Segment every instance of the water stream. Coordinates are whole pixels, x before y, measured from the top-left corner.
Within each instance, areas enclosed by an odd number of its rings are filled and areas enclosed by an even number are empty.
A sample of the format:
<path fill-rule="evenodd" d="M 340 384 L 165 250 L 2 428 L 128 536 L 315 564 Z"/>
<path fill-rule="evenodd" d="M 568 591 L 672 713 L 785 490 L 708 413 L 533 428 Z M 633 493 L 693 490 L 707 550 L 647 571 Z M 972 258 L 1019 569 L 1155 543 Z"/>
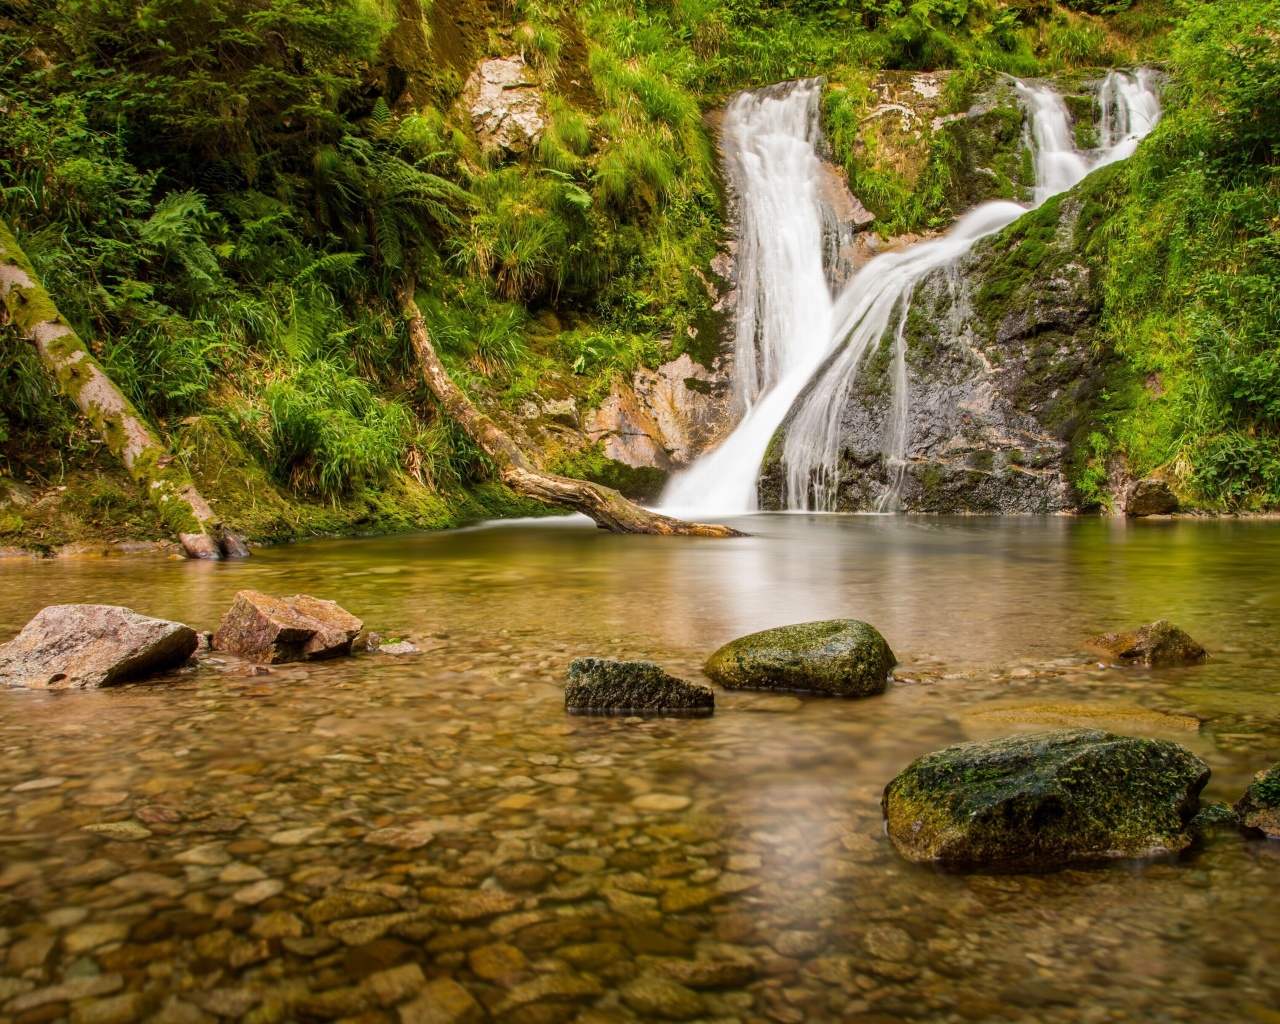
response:
<path fill-rule="evenodd" d="M 817 192 L 821 164 L 816 155 L 818 82 L 806 81 L 740 95 L 726 112 L 725 145 L 730 177 L 742 207 L 739 260 L 741 289 L 735 349 L 735 393 L 743 418 L 730 437 L 671 481 L 663 500 L 664 508 L 702 515 L 743 513 L 757 508 L 757 479 L 767 448 L 785 418 L 791 415 L 782 453 L 789 509 L 832 510 L 837 492 L 841 413 L 851 383 L 866 353 L 891 329 L 895 332 L 892 374 L 894 397 L 883 441 L 891 480 L 877 507 L 882 511 L 894 510 L 904 467 L 908 420 L 904 327 L 912 294 L 923 277 L 954 264 L 979 240 L 1003 229 L 1027 211 L 1023 205 L 1002 201 L 985 203 L 964 215 L 947 235 L 885 254 L 866 264 L 832 299 L 821 270 L 823 208 Z M 1128 156 L 1159 119 L 1160 105 L 1149 73 L 1110 72 L 1100 87 L 1099 147 L 1086 152 L 1076 148 L 1070 115 L 1060 95 L 1047 85 L 1016 83 L 1029 117 L 1036 178 L 1035 204 L 1071 188 L 1093 169 Z"/>
<path fill-rule="evenodd" d="M 333 597 L 384 634 L 410 637 L 424 653 L 273 666 L 265 675 L 222 653 L 152 681 L 81 694 L 0 689 L 0 1019 L 20 1024 L 181 1024 L 444 1020 L 411 1003 L 421 986 L 488 1009 L 461 1018 L 509 1024 L 698 1021 L 1071 1024 L 1271 1021 L 1280 991 L 1280 845 L 1224 828 L 1180 855 L 1036 875 L 951 875 L 902 861 L 885 835 L 879 801 L 886 783 L 915 757 L 958 741 L 1083 723 L 1185 743 L 1213 768 L 1206 799 L 1233 800 L 1279 753 L 1280 527 L 1269 521 L 1129 522 L 1088 518 L 786 516 L 753 518 L 750 537 L 725 542 L 610 535 L 578 521 L 515 523 L 460 532 L 281 545 L 242 563 L 70 558 L 0 562 L 0 640 L 7 640 L 45 603 L 108 600 L 212 629 L 239 588 Z M 633 719 L 566 716 L 562 684 L 569 659 L 582 655 L 652 658 L 684 678 L 701 679 L 701 659 L 725 640 L 780 623 L 837 616 L 874 621 L 903 660 L 887 693 L 860 701 L 721 689 L 713 717 Z M 1145 671 L 1101 668 L 1078 649 L 1081 637 L 1162 617 L 1179 622 L 1212 652 L 1206 665 Z M 434 839 L 398 850 L 381 830 L 428 828 Z M 694 996 L 659 984 L 700 970 L 714 979 Z"/>

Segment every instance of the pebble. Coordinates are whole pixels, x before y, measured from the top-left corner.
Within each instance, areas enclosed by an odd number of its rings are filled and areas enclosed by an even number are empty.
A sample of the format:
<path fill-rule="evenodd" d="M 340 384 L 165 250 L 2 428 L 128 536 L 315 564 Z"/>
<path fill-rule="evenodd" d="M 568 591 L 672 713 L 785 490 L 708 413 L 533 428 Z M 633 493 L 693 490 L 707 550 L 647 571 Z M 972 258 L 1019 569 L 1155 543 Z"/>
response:
<path fill-rule="evenodd" d="M 669 812 L 680 811 L 689 807 L 692 801 L 689 797 L 675 794 L 657 793 L 648 793 L 632 799 L 632 805 L 639 810 L 650 811 Z"/>

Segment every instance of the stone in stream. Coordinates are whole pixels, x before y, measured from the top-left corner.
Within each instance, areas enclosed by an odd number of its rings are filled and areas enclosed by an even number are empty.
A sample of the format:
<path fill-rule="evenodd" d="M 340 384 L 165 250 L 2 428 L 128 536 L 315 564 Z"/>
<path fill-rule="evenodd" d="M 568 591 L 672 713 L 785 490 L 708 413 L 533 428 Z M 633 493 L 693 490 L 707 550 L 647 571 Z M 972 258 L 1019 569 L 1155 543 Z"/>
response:
<path fill-rule="evenodd" d="M 214 649 L 236 653 L 261 662 L 273 663 L 330 658 L 350 654 L 353 642 L 363 628 L 363 623 L 332 601 L 321 600 L 307 595 L 279 598 L 251 590 L 243 590 L 237 594 L 230 609 L 223 617 L 213 640 Z"/>
<path fill-rule="evenodd" d="M 565 708 L 572 712 L 650 713 L 667 712 L 710 714 L 714 709 L 714 694 L 711 688 L 671 676 L 651 661 L 618 661 L 595 658 L 578 658 L 570 664 L 565 692 Z"/>
<path fill-rule="evenodd" d="M 890 838 L 908 859 L 961 869 L 1038 870 L 1073 861 L 1118 857 L 1141 857 L 1184 849 L 1192 841 L 1187 828 L 1199 810 L 1199 795 L 1210 775 L 1208 767 L 1185 747 L 1167 740 L 1121 737 L 1100 730 L 1074 729 L 964 743 L 925 755 L 912 763 L 886 787 L 882 803 Z"/>
<path fill-rule="evenodd" d="M 1166 481 L 1155 478 L 1145 478 L 1133 482 L 1128 488 L 1125 498 L 1125 516 L 1132 518 L 1145 517 L 1153 515 L 1167 515 L 1176 512 L 1178 508 L 1178 500 Z"/>
<path fill-rule="evenodd" d="M 1244 795 L 1233 807 L 1239 823 L 1248 828 L 1258 830 L 1269 836 L 1280 837 L 1280 762 L 1270 769 L 1258 772 Z"/>
<path fill-rule="evenodd" d="M 108 605 L 70 604 L 49 606 L 41 610 L 14 639 L 0 647 L 0 683 L 10 686 L 55 689 L 89 689 L 116 684 L 183 664 L 197 648 L 199 638 L 193 629 L 180 623 L 142 615 L 128 608 Z"/>
<path fill-rule="evenodd" d="M 860 697 L 883 693 L 896 658 L 881 634 L 873 626 L 855 619 L 837 619 L 799 624 L 762 631 L 734 640 L 717 650 L 708 660 L 704 669 L 712 680 L 730 689 L 744 688 L 805 691 L 842 696 Z"/>
<path fill-rule="evenodd" d="M 1207 653 L 1197 642 L 1181 629 L 1167 620 L 1162 619 L 1132 631 L 1097 635 L 1084 642 L 1086 647 L 1104 654 L 1122 664 L 1152 667 L 1199 663 L 1207 659 Z"/>

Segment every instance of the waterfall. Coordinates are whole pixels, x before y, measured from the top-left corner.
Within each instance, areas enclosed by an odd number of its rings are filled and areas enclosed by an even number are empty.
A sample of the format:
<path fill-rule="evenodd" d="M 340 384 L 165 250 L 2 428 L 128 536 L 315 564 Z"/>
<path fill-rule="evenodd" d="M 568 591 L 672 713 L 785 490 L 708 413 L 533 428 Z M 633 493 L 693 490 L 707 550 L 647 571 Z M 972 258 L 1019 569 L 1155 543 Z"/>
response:
<path fill-rule="evenodd" d="M 830 345 L 832 301 L 823 261 L 825 212 L 818 192 L 823 168 L 815 151 L 821 81 L 807 80 L 738 95 L 727 108 L 721 133 L 728 177 L 740 205 L 737 258 L 739 299 L 735 341 L 734 404 L 742 419 L 730 437 L 671 482 L 662 504 L 671 508 L 747 511 L 756 509 L 756 476 L 772 436 L 802 388 L 818 368 Z"/>
<path fill-rule="evenodd" d="M 890 484 L 876 505 L 879 511 L 893 511 L 905 469 L 909 417 L 906 363 L 906 321 L 914 289 L 929 273 L 952 266 L 982 238 L 998 232 L 1026 212 L 1026 207 L 1005 200 L 983 204 L 963 216 L 947 235 L 882 255 L 865 265 L 832 300 L 822 270 L 822 210 L 817 185 L 823 167 L 816 156 L 818 81 L 805 81 L 737 96 L 726 113 L 724 134 L 730 181 L 743 206 L 739 248 L 740 295 L 735 354 L 735 396 L 743 419 L 722 444 L 672 480 L 662 500 L 665 508 L 697 513 L 733 514 L 757 508 L 757 477 L 769 445 L 782 422 L 791 414 L 782 452 L 788 508 L 834 510 L 838 493 L 840 421 L 851 383 L 866 354 L 892 330 L 892 409 L 883 435 Z M 1015 83 L 1029 116 L 1036 180 L 1035 205 L 1074 186 L 1095 168 L 1127 157 L 1160 117 L 1160 105 L 1148 72 L 1110 72 L 1100 87 L 1099 147 L 1084 152 L 1076 148 L 1070 115 L 1061 97 L 1046 85 Z"/>

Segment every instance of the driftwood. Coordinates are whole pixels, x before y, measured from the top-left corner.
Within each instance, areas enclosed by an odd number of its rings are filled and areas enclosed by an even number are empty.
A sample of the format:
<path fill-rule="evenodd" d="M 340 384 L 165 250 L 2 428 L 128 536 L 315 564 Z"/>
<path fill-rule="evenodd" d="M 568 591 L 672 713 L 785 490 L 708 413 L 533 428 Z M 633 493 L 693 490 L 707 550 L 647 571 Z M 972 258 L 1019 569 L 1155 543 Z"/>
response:
<path fill-rule="evenodd" d="M 240 538 L 224 528 L 180 462 L 176 461 L 61 315 L 10 231 L 0 222 L 0 299 L 3 309 L 24 337 L 34 345 L 64 394 L 73 401 L 159 511 L 163 522 L 176 534 L 189 556 L 196 558 L 247 557 L 249 553 Z"/>
<path fill-rule="evenodd" d="M 400 308 L 407 321 L 411 341 L 426 383 L 446 412 L 490 458 L 498 468 L 502 481 L 518 494 L 549 504 L 573 509 L 592 518 L 600 528 L 619 533 L 721 537 L 741 536 L 737 530 L 719 525 L 691 523 L 645 510 L 613 489 L 590 482 L 549 473 L 534 466 L 514 442 L 493 420 L 479 410 L 451 379 L 432 346 L 428 330 L 414 297 L 414 282 L 409 279 L 397 291 Z"/>

